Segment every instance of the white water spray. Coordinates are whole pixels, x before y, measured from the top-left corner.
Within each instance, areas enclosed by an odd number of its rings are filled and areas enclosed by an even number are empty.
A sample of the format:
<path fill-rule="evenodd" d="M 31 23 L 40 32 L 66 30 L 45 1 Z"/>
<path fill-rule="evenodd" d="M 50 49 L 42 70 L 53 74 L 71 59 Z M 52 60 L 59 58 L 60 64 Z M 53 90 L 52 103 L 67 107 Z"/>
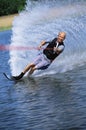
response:
<path fill-rule="evenodd" d="M 40 3 L 33 4 L 28 0 L 27 3 L 26 10 L 20 13 L 19 16 L 15 17 L 15 19 L 13 23 L 12 33 L 13 33 L 11 40 L 11 46 L 17 46 L 17 47 L 21 46 L 29 48 L 34 48 L 38 46 L 42 40 L 51 40 L 55 37 L 56 37 L 59 31 L 64 31 L 67 33 L 67 37 L 65 41 L 65 49 L 63 53 L 57 58 L 47 70 L 43 71 L 42 71 L 41 75 L 50 74 L 54 74 L 60 72 L 65 72 L 74 68 L 78 66 L 82 65 L 86 63 L 86 37 L 86 2 L 76 2 L 71 5 L 66 2 L 63 2 L 61 6 L 61 2 L 53 3 L 47 1 L 47 4 L 39 2 Z M 24 50 L 11 50 L 10 53 L 10 59 L 9 61 L 11 69 L 12 74 L 15 75 L 19 74 L 24 68 L 27 64 L 34 60 L 39 50 L 35 49 L 26 49 Z"/>

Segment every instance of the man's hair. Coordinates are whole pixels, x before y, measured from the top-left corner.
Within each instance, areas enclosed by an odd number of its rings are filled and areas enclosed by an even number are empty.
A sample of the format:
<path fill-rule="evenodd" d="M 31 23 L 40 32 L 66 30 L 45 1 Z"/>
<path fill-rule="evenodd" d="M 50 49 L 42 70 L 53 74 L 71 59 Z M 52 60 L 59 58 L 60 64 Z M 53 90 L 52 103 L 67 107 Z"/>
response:
<path fill-rule="evenodd" d="M 64 36 L 64 40 L 66 37 L 66 32 L 59 32 L 59 34 L 57 35 L 63 34 Z"/>

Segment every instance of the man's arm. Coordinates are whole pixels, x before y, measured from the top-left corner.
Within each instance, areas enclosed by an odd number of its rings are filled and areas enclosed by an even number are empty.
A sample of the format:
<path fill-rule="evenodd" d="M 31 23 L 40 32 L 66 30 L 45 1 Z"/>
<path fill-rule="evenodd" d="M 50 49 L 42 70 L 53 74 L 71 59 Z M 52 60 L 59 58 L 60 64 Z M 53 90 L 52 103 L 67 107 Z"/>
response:
<path fill-rule="evenodd" d="M 58 39 L 56 38 L 55 38 L 51 41 L 42 41 L 39 46 L 39 48 L 40 50 L 42 46 L 49 43 L 53 43 Z"/>
<path fill-rule="evenodd" d="M 54 52 L 58 53 L 57 54 L 63 51 L 64 50 L 64 46 L 63 45 L 61 46 L 57 47 L 59 48 L 55 47 L 54 48 Z"/>
<path fill-rule="evenodd" d="M 38 48 L 41 49 L 41 47 L 48 43 L 50 43 L 50 41 L 45 42 L 47 41 L 42 41 L 39 46 Z"/>

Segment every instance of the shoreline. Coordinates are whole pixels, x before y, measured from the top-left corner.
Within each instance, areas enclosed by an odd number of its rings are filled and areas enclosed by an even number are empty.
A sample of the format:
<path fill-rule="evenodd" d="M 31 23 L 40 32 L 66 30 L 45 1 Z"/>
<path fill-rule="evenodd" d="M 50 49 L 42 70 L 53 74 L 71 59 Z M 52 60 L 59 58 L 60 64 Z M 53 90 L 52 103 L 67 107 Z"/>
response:
<path fill-rule="evenodd" d="M 0 17 L 0 31 L 11 30 L 13 21 L 15 16 L 18 16 L 18 14 L 11 14 L 13 15 L 1 16 Z"/>

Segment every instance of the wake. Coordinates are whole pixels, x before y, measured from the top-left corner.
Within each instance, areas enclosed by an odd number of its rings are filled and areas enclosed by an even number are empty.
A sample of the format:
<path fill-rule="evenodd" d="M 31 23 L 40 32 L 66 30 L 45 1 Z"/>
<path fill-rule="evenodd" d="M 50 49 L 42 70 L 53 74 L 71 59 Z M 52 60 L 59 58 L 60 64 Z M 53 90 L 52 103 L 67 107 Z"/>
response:
<path fill-rule="evenodd" d="M 54 3 L 52 4 L 48 2 L 46 5 L 42 3 L 41 5 L 41 3 L 33 7 L 32 6 L 32 5 L 28 3 L 31 1 L 27 1 L 27 3 L 26 10 L 20 13 L 19 16 L 15 17 L 15 19 L 13 23 L 12 33 L 13 33 L 11 40 L 11 47 L 16 46 L 16 48 L 20 48 L 21 49 L 16 49 L 14 50 L 10 49 L 10 58 L 9 62 L 11 70 L 12 75 L 16 75 L 20 73 L 24 68 L 26 65 L 33 61 L 40 52 L 36 49 L 31 49 L 33 48 L 37 48 L 41 41 L 44 40 L 48 41 L 53 39 L 55 36 L 56 38 L 59 31 L 64 31 L 67 33 L 67 37 L 65 41 L 65 49 L 63 53 L 55 60 L 47 70 L 43 71 L 38 71 L 34 74 L 46 75 L 44 74 L 50 74 L 63 73 L 69 70 L 71 70 L 79 66 L 86 64 L 86 38 L 85 39 L 86 31 L 86 23 L 85 25 L 86 17 L 86 12 L 85 8 L 86 6 L 86 2 L 82 2 L 71 4 L 73 5 L 67 4 L 68 3 L 61 5 L 60 3 L 56 3 L 58 4 L 54 6 L 53 7 Z"/>

